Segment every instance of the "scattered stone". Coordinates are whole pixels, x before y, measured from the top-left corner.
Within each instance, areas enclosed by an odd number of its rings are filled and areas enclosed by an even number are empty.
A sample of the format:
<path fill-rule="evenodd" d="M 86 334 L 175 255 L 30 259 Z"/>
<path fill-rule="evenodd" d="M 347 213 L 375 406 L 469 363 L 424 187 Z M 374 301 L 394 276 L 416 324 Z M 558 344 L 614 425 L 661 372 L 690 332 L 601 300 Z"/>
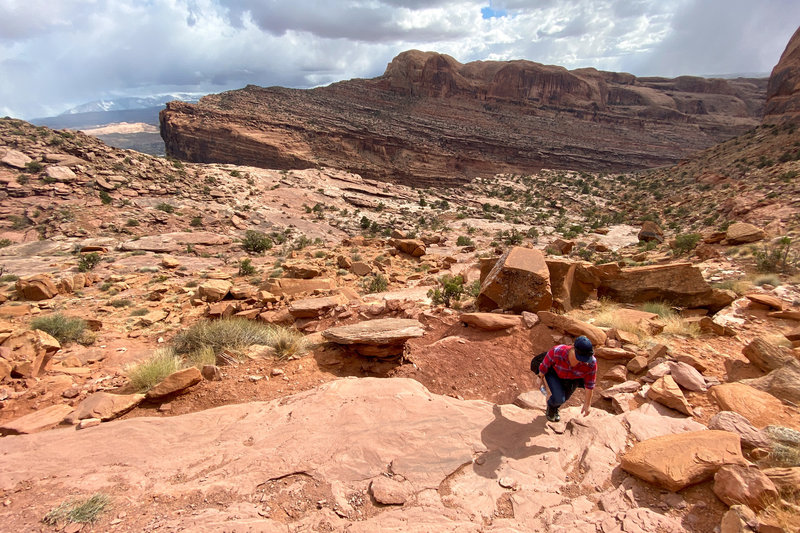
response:
<path fill-rule="evenodd" d="M 100 425 L 102 421 L 98 418 L 90 418 L 84 419 L 79 421 L 76 427 L 79 430 L 81 430 Z"/>
<path fill-rule="evenodd" d="M 743 348 L 742 352 L 749 361 L 759 367 L 760 369 L 768 372 L 781 367 L 788 361 L 794 358 L 790 350 L 774 344 L 764 337 L 757 337 Z"/>
<path fill-rule="evenodd" d="M 195 367 L 190 367 L 178 371 L 171 374 L 147 392 L 146 399 L 152 399 L 159 398 L 183 391 L 203 380 L 200 370 Z"/>
<path fill-rule="evenodd" d="M 372 267 L 368 264 L 363 262 L 353 262 L 349 269 L 352 273 L 358 276 L 365 276 L 371 274 L 373 271 Z"/>
<path fill-rule="evenodd" d="M 221 371 L 219 367 L 215 365 L 204 365 L 201 372 L 203 378 L 209 381 L 222 381 L 222 376 Z"/>
<path fill-rule="evenodd" d="M 45 170 L 47 177 L 55 181 L 63 183 L 69 183 L 74 182 L 77 178 L 76 174 L 69 168 L 64 166 L 48 166 Z"/>
<path fill-rule="evenodd" d="M 403 346 L 408 339 L 424 336 L 424 328 L 419 321 L 411 319 L 387 318 L 360 322 L 352 325 L 334 327 L 322 332 L 323 337 L 330 342 L 347 345 L 352 345 L 360 353 L 369 356 L 374 353 L 381 357 L 385 352 L 385 356 L 398 355 L 402 352 Z M 374 352 L 367 347 L 382 347 L 381 351 Z"/>
<path fill-rule="evenodd" d="M 528 328 L 533 328 L 541 321 L 536 313 L 532 313 L 527 311 L 523 311 L 522 316 L 523 320 Z"/>
<path fill-rule="evenodd" d="M 504 309 L 519 313 L 523 311 L 535 312 L 550 309 L 553 300 L 550 285 L 549 270 L 541 252 L 531 248 L 513 247 L 499 258 L 482 282 L 481 291 L 476 301 L 480 310 Z"/>
<path fill-rule="evenodd" d="M 553 307 L 560 311 L 567 311 L 580 306 L 595 292 L 600 283 L 600 277 L 596 267 L 584 262 L 569 261 L 562 259 L 547 258 L 545 262 L 549 270 L 551 292 L 553 299 Z"/>
<path fill-rule="evenodd" d="M 744 504 L 755 510 L 762 510 L 770 503 L 777 500 L 779 495 L 775 484 L 755 466 L 725 465 L 720 468 L 714 476 L 713 491 L 722 501 L 729 505 Z"/>
<path fill-rule="evenodd" d="M 286 277 L 301 279 L 311 279 L 316 278 L 322 275 L 322 270 L 318 266 L 306 263 L 288 263 L 283 265 L 283 267 Z"/>
<path fill-rule="evenodd" d="M 543 324 L 551 328 L 576 336 L 584 335 L 590 340 L 595 348 L 595 352 L 605 345 L 607 337 L 603 330 L 593 325 L 578 320 L 565 315 L 560 315 L 547 311 L 541 311 L 537 314 Z"/>
<path fill-rule="evenodd" d="M 401 252 L 405 253 L 414 257 L 420 257 L 426 254 L 426 245 L 422 240 L 414 239 L 394 239 L 389 242 Z"/>
<path fill-rule="evenodd" d="M 709 423 L 709 428 L 739 434 L 743 449 L 764 448 L 769 448 L 770 442 L 765 433 L 753 426 L 745 417 L 738 413 L 730 411 L 721 411 L 712 417 Z"/>
<path fill-rule="evenodd" d="M 595 349 L 595 355 L 598 359 L 613 360 L 624 359 L 629 360 L 635 357 L 636 353 L 620 348 L 613 348 L 605 346 L 600 346 Z"/>
<path fill-rule="evenodd" d="M 459 316 L 461 321 L 469 325 L 483 330 L 492 331 L 507 329 L 520 325 L 520 317 L 517 315 L 510 315 L 494 313 L 479 313 L 463 313 Z"/>
<path fill-rule="evenodd" d="M 347 303 L 348 299 L 343 294 L 337 294 L 333 296 L 294 300 L 289 307 L 289 312 L 296 318 L 316 318 L 326 313 L 339 306 Z"/>
<path fill-rule="evenodd" d="M 657 380 L 669 374 L 670 370 L 669 363 L 665 361 L 657 364 L 654 363 L 658 360 L 652 361 L 648 364 L 655 364 L 648 371 L 644 378 L 645 381 L 652 382 Z"/>
<path fill-rule="evenodd" d="M 402 505 L 406 503 L 411 494 L 411 490 L 407 483 L 401 483 L 385 476 L 381 476 L 371 481 L 369 489 L 374 499 L 379 503 L 386 505 Z"/>
<path fill-rule="evenodd" d="M 648 359 L 653 360 L 666 356 L 668 349 L 666 345 L 660 344 L 656 344 L 648 349 Z"/>
<path fill-rule="evenodd" d="M 66 420 L 74 424 L 81 420 L 89 418 L 98 418 L 104 421 L 112 419 L 123 414 L 136 406 L 145 398 L 145 394 L 133 394 L 123 395 L 104 392 L 96 392 L 81 402 L 71 414 L 67 416 Z"/>
<path fill-rule="evenodd" d="M 749 508 L 743 505 L 734 505 L 726 512 L 722 519 L 720 526 L 720 533 L 755 533 L 759 525 L 759 521 L 755 513 Z"/>
<path fill-rule="evenodd" d="M 676 417 L 673 411 L 656 403 L 648 402 L 636 409 L 625 412 L 622 418 L 628 426 L 631 434 L 639 441 L 644 441 L 655 437 L 692 431 L 700 431 L 708 428 L 690 418 Z"/>
<path fill-rule="evenodd" d="M 499 479 L 498 484 L 502 487 L 508 489 L 515 489 L 519 485 L 515 479 L 506 476 Z"/>
<path fill-rule="evenodd" d="M 790 493 L 797 490 L 800 485 L 800 467 L 781 468 L 772 468 L 764 469 L 763 473 L 773 482 L 780 492 L 785 493 Z"/>
<path fill-rule="evenodd" d="M 649 389 L 646 397 L 687 415 L 692 416 L 693 414 L 692 409 L 673 377 L 669 375 L 665 375 L 654 382 Z"/>
<path fill-rule="evenodd" d="M 148 327 L 156 323 L 165 320 L 169 316 L 169 312 L 165 310 L 161 309 L 155 309 L 148 312 L 148 313 L 140 317 L 137 323 L 138 326 L 143 327 Z"/>
<path fill-rule="evenodd" d="M 726 233 L 726 239 L 728 243 L 732 245 L 749 243 L 759 241 L 765 239 L 765 232 L 759 228 L 751 224 L 742 222 L 737 222 L 728 226 Z"/>
<path fill-rule="evenodd" d="M 735 412 L 743 416 L 756 427 L 761 428 L 778 421 L 778 413 L 782 412 L 783 408 L 781 401 L 770 394 L 754 388 L 743 383 L 727 383 L 711 387 L 710 394 L 720 406 L 722 410 Z"/>
<path fill-rule="evenodd" d="M 19 151 L 11 149 L 8 149 L 0 160 L 3 164 L 19 169 L 25 169 L 27 164 L 33 160 L 29 156 Z"/>
<path fill-rule="evenodd" d="M 683 388 L 690 391 L 703 392 L 707 390 L 707 386 L 704 377 L 694 368 L 687 363 L 679 362 L 669 362 L 670 374 L 676 383 Z"/>
<path fill-rule="evenodd" d="M 0 427 L 0 435 L 9 435 L 28 434 L 48 429 L 62 422 L 67 415 L 74 410 L 71 406 L 63 404 L 56 404 L 4 423 Z"/>
<path fill-rule="evenodd" d="M 656 437 L 637 443 L 622 457 L 621 464 L 622 469 L 639 478 L 672 491 L 678 491 L 690 485 L 702 482 L 712 477 L 718 469 L 727 464 L 744 465 L 746 461 L 741 454 L 740 444 L 738 435 L 724 431 L 704 430 Z"/>
<path fill-rule="evenodd" d="M 514 404 L 525 409 L 529 409 L 546 410 L 546 396 L 541 393 L 539 389 L 534 389 L 536 390 L 527 391 L 518 395 L 514 402 Z"/>
<path fill-rule="evenodd" d="M 628 362 L 627 366 L 627 370 L 635 374 L 639 374 L 644 371 L 647 367 L 648 363 L 648 358 L 645 356 L 636 356 Z"/>
<path fill-rule="evenodd" d="M 161 266 L 168 269 L 174 269 L 179 268 L 181 264 L 179 260 L 171 256 L 164 256 L 161 261 Z"/>
<path fill-rule="evenodd" d="M 637 392 L 641 389 L 641 385 L 638 381 L 630 380 L 606 389 L 600 391 L 601 396 L 608 399 L 612 398 L 615 395 L 623 393 L 632 393 Z"/>
<path fill-rule="evenodd" d="M 326 291 L 335 288 L 335 283 L 332 279 L 326 278 L 317 278 L 308 280 L 288 278 L 278 278 L 276 279 L 270 279 L 263 289 L 278 298 L 283 297 L 295 297 L 303 293 L 312 293 L 315 291 Z"/>
<path fill-rule="evenodd" d="M 625 365 L 616 365 L 607 371 L 603 377 L 606 379 L 617 382 L 625 382 L 627 379 L 627 369 Z"/>
<path fill-rule="evenodd" d="M 707 369 L 704 363 L 691 354 L 678 354 L 674 356 L 676 361 L 688 364 L 699 372 L 704 373 Z"/>
<path fill-rule="evenodd" d="M 39 330 L 32 330 L 13 334 L 6 339 L 1 346 L 9 352 L 3 357 L 14 364 L 14 372 L 25 378 L 36 378 L 45 371 L 53 356 L 61 347 L 59 342 L 46 332 Z"/>

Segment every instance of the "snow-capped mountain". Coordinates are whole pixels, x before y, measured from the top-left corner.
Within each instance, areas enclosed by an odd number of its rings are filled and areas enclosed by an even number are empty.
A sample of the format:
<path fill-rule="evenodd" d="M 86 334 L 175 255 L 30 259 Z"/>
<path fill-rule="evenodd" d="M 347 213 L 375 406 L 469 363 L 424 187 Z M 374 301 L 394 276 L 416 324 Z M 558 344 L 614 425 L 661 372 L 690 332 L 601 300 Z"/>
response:
<path fill-rule="evenodd" d="M 62 113 L 58 116 L 86 113 L 119 111 L 150 108 L 163 105 L 167 102 L 175 100 L 179 100 L 189 102 L 196 102 L 204 93 L 171 93 L 165 94 L 137 97 L 123 97 L 111 99 L 106 99 L 89 102 L 72 108 Z"/>

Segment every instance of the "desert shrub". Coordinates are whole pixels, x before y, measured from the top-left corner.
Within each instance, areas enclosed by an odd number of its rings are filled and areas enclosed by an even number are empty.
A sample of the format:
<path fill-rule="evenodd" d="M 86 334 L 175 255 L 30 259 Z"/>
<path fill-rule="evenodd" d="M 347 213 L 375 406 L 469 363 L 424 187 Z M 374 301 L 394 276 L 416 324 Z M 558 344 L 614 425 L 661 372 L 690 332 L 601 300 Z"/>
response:
<path fill-rule="evenodd" d="M 481 284 L 480 280 L 476 280 L 469 284 L 465 290 L 470 297 L 476 298 L 479 296 L 481 288 Z"/>
<path fill-rule="evenodd" d="M 165 202 L 160 202 L 162 203 L 157 204 L 155 208 L 158 210 L 171 214 L 175 212 L 175 207 L 170 204 Z"/>
<path fill-rule="evenodd" d="M 726 281 L 718 282 L 711 285 L 715 288 L 729 290 L 734 291 L 739 297 L 750 291 L 753 285 L 754 284 L 747 280 L 724 280 Z"/>
<path fill-rule="evenodd" d="M 362 280 L 362 287 L 369 293 L 374 293 L 383 292 L 387 289 L 388 285 L 388 281 L 386 277 L 379 273 L 372 276 L 367 277 Z"/>
<path fill-rule="evenodd" d="M 203 221 L 201 216 L 196 216 L 192 218 L 190 222 L 190 226 L 195 228 L 204 226 L 203 225 Z"/>
<path fill-rule="evenodd" d="M 192 352 L 190 352 L 184 356 L 186 366 L 194 366 L 201 370 L 204 365 L 216 365 L 216 355 L 211 347 L 207 346 Z"/>
<path fill-rule="evenodd" d="M 230 176 L 235 177 L 241 177 L 241 175 L 240 171 L 234 169 L 229 172 Z"/>
<path fill-rule="evenodd" d="M 685 234 L 680 234 L 676 236 L 675 241 L 674 251 L 676 255 L 681 255 L 689 252 L 696 247 L 702 236 L 698 233 L 687 233 Z"/>
<path fill-rule="evenodd" d="M 650 336 L 649 332 L 643 328 L 639 321 L 632 321 L 623 317 L 618 313 L 619 307 L 616 303 L 611 302 L 607 300 L 600 300 L 600 307 L 594 315 L 594 324 L 598 326 L 613 328 L 631 333 L 643 340 Z"/>
<path fill-rule="evenodd" d="M 25 164 L 25 172 L 32 173 L 37 173 L 41 172 L 44 168 L 41 162 L 33 160 Z"/>
<path fill-rule="evenodd" d="M 79 341 L 83 338 L 86 328 L 86 322 L 80 318 L 74 317 L 68 317 L 60 313 L 55 313 L 33 319 L 30 324 L 31 329 L 37 329 L 46 332 L 55 338 L 62 344 L 67 344 L 71 342 Z"/>
<path fill-rule="evenodd" d="M 12 243 L 13 242 L 9 239 L 5 238 L 4 239 L 0 239 L 0 248 L 2 248 L 10 246 Z"/>
<path fill-rule="evenodd" d="M 243 247 L 246 251 L 254 253 L 262 253 L 272 248 L 274 246 L 271 238 L 263 233 L 253 230 L 246 230 L 245 237 L 242 243 Z"/>
<path fill-rule="evenodd" d="M 371 222 L 368 217 L 364 216 L 360 219 L 360 228 L 366 230 L 370 228 Z"/>
<path fill-rule="evenodd" d="M 99 515 L 110 508 L 111 504 L 111 500 L 106 494 L 100 493 L 96 493 L 88 498 L 82 499 L 71 499 L 50 510 L 45 516 L 42 521 L 46 524 L 52 526 L 58 526 L 61 522 L 78 523 L 93 523 L 98 519 Z"/>
<path fill-rule="evenodd" d="M 663 319 L 675 315 L 674 311 L 672 309 L 668 304 L 661 302 L 647 302 L 642 305 L 641 309 L 646 312 L 652 313 L 656 314 Z"/>
<path fill-rule="evenodd" d="M 473 242 L 471 238 L 462 235 L 457 238 L 456 245 L 459 246 L 474 246 L 474 240 Z"/>
<path fill-rule="evenodd" d="M 791 254 L 791 239 L 788 237 L 782 237 L 772 244 L 766 245 L 761 249 L 754 250 L 753 254 L 756 264 L 757 271 L 770 273 L 781 272 L 786 272 L 792 269 L 798 261 L 797 254 Z"/>
<path fill-rule="evenodd" d="M 242 260 L 241 260 L 239 264 L 238 275 L 243 276 L 247 276 L 255 274 L 257 271 L 256 267 L 252 265 L 251 259 L 247 258 Z"/>
<path fill-rule="evenodd" d="M 18 280 L 19 276 L 12 274 L 5 274 L 1 276 L 0 277 L 0 282 L 13 282 Z"/>
<path fill-rule="evenodd" d="M 170 347 L 157 349 L 149 359 L 125 367 L 124 374 L 128 377 L 131 387 L 138 392 L 147 391 L 162 381 L 166 377 L 182 368 L 182 361 L 180 357 L 176 355 L 174 350 Z"/>
<path fill-rule="evenodd" d="M 134 317 L 147 315 L 148 311 L 146 308 L 138 308 L 136 309 L 135 309 L 130 312 L 130 316 L 134 316 Z"/>
<path fill-rule="evenodd" d="M 780 285 L 781 281 L 779 277 L 775 274 L 768 274 L 756 277 L 753 281 L 753 284 L 757 286 L 762 286 L 767 284 L 776 287 Z"/>
<path fill-rule="evenodd" d="M 130 227 L 136 227 L 140 225 L 140 223 L 137 219 L 133 218 L 129 218 L 126 222 L 125 226 Z"/>
<path fill-rule="evenodd" d="M 701 332 L 699 324 L 691 323 L 684 318 L 674 313 L 665 317 L 662 317 L 662 321 L 665 323 L 665 327 L 662 333 L 666 335 L 672 335 L 696 338 L 700 336 Z"/>
<path fill-rule="evenodd" d="M 24 216 L 14 215 L 10 215 L 6 218 L 12 223 L 12 229 L 17 230 L 24 229 L 30 225 L 30 221 Z"/>
<path fill-rule="evenodd" d="M 121 308 L 130 306 L 132 303 L 130 299 L 116 299 L 118 300 L 113 300 L 109 301 L 109 305 L 116 308 Z"/>
<path fill-rule="evenodd" d="M 78 270 L 81 272 L 87 272 L 93 269 L 101 262 L 102 258 L 100 254 L 96 252 L 92 252 L 90 253 L 81 255 L 78 260 Z"/>
<path fill-rule="evenodd" d="M 190 353 L 209 346 L 215 353 L 219 353 L 226 349 L 237 350 L 256 344 L 268 344 L 271 327 L 261 323 L 239 318 L 230 318 L 212 321 L 205 320 L 196 323 L 176 336 L 173 342 L 177 353 Z"/>
<path fill-rule="evenodd" d="M 464 281 L 462 276 L 454 276 L 444 275 L 439 280 L 441 286 L 428 291 L 428 295 L 434 304 L 443 304 L 448 307 L 452 306 L 454 302 L 460 301 L 464 291 Z"/>
<path fill-rule="evenodd" d="M 305 336 L 295 330 L 274 326 L 271 330 L 269 341 L 267 344 L 273 348 L 275 355 L 278 359 L 289 359 L 298 358 L 307 352 L 308 348 L 308 342 Z"/>
<path fill-rule="evenodd" d="M 108 205 L 112 203 L 112 197 L 106 191 L 102 190 L 99 193 L 99 197 L 104 205 Z"/>

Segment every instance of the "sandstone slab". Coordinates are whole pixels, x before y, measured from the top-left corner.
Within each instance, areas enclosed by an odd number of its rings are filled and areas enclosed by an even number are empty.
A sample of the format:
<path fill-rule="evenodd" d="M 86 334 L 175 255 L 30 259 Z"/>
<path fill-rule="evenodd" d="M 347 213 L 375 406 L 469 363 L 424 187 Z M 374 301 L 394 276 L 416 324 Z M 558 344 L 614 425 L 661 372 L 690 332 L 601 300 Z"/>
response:
<path fill-rule="evenodd" d="M 749 361 L 761 369 L 768 372 L 781 367 L 790 360 L 794 359 L 791 350 L 784 348 L 773 343 L 764 337 L 757 337 L 744 347 L 742 352 Z"/>
<path fill-rule="evenodd" d="M 523 311 L 535 312 L 549 309 L 552 304 L 549 271 L 543 255 L 539 250 L 519 247 L 513 247 L 497 260 L 482 283 L 480 293 L 476 301 L 479 309 L 491 311 L 498 308 L 519 313 Z"/>
<path fill-rule="evenodd" d="M 670 370 L 670 374 L 677 384 L 684 389 L 697 392 L 703 392 L 707 390 L 706 381 L 700 372 L 690 365 L 684 362 L 669 362 Z"/>
<path fill-rule="evenodd" d="M 561 311 L 567 311 L 578 307 L 594 294 L 600 283 L 600 278 L 596 268 L 589 263 L 570 261 L 561 259 L 547 258 L 546 262 L 550 277 L 550 283 L 554 307 Z"/>
<path fill-rule="evenodd" d="M 7 352 L 4 358 L 13 363 L 16 371 L 24 377 L 38 377 L 46 370 L 54 354 L 60 350 L 61 346 L 57 339 L 45 332 L 40 330 L 18 332 L 11 335 L 1 344 Z"/>
<path fill-rule="evenodd" d="M 677 491 L 710 478 L 723 466 L 729 464 L 743 465 L 745 461 L 741 453 L 740 444 L 738 435 L 722 431 L 708 430 L 704 431 L 688 432 L 652 438 L 636 444 L 622 457 L 621 466 L 626 472 L 671 491 Z"/>
<path fill-rule="evenodd" d="M 494 331 L 512 328 L 521 324 L 520 316 L 516 315 L 510 315 L 494 313 L 482 313 L 463 313 L 459 316 L 461 321 L 471 326 L 488 331 Z"/>
<path fill-rule="evenodd" d="M 781 311 L 784 307 L 783 301 L 779 298 L 768 294 L 758 293 L 751 293 L 745 295 L 746 298 L 755 303 L 766 307 L 772 310 Z"/>
<path fill-rule="evenodd" d="M 156 399 L 171 395 L 185 390 L 199 383 L 203 378 L 200 370 L 195 367 L 190 367 L 178 371 L 171 374 L 147 392 L 146 399 Z"/>
<path fill-rule="evenodd" d="M 51 277 L 45 274 L 40 274 L 17 280 L 16 285 L 16 291 L 20 298 L 26 300 L 38 301 L 50 299 L 54 297 L 58 294 L 58 290 L 57 286 Z"/>
<path fill-rule="evenodd" d="M 75 423 L 79 420 L 90 418 L 98 418 L 102 420 L 109 420 L 115 418 L 131 409 L 137 405 L 145 398 L 145 394 L 135 394 L 121 395 L 104 392 L 96 392 L 82 401 L 67 418 Z"/>
<path fill-rule="evenodd" d="M 547 311 L 540 311 L 538 314 L 542 324 L 554 329 L 576 336 L 584 335 L 591 341 L 596 350 L 605 344 L 607 337 L 604 331 L 598 327 L 565 315 L 560 315 Z"/>
<path fill-rule="evenodd" d="M 668 407 L 676 410 L 687 415 L 692 416 L 693 412 L 691 407 L 677 384 L 670 375 L 665 375 L 654 382 L 649 389 L 647 393 L 647 397 Z"/>
<path fill-rule="evenodd" d="M 197 292 L 198 296 L 208 302 L 217 302 L 225 298 L 233 285 L 229 280 L 210 279 L 200 284 Z"/>
<path fill-rule="evenodd" d="M 800 362 L 796 359 L 792 359 L 782 366 L 773 370 L 766 375 L 756 379 L 742 380 L 749 386 L 764 392 L 768 393 L 774 397 L 791 402 L 796 404 L 800 403 Z"/>
<path fill-rule="evenodd" d="M 720 406 L 722 410 L 733 411 L 743 416 L 757 428 L 763 428 L 778 420 L 776 413 L 782 412 L 783 407 L 781 401 L 772 395 L 742 383 L 726 383 L 711 387 L 710 393 Z"/>
<path fill-rule="evenodd" d="M 652 438 L 666 435 L 696 431 L 701 431 L 708 428 L 690 418 L 675 416 L 674 412 L 658 404 L 646 403 L 640 407 L 622 414 L 622 418 L 628 426 L 632 436 L 639 441 L 645 441 Z"/>
<path fill-rule="evenodd" d="M 328 278 L 317 278 L 308 280 L 288 278 L 270 279 L 263 288 L 274 296 L 281 297 L 294 297 L 304 293 L 311 293 L 316 290 L 327 290 L 335 288 L 335 284 L 333 280 Z"/>
<path fill-rule="evenodd" d="M 28 434 L 48 429 L 62 422 L 67 415 L 74 410 L 71 406 L 63 404 L 56 404 L 4 423 L 0 427 L 0 435 L 5 435 Z"/>
<path fill-rule="evenodd" d="M 167 253 L 185 251 L 187 245 L 217 246 L 221 245 L 230 244 L 232 241 L 230 237 L 209 232 L 199 231 L 197 232 L 177 232 L 146 236 L 124 242 L 120 247 L 123 251 L 149 251 L 159 253 Z"/>
<path fill-rule="evenodd" d="M 11 149 L 6 149 L 0 158 L 0 162 L 4 164 L 21 170 L 26 168 L 26 165 L 32 161 L 30 157 L 19 151 Z"/>
<path fill-rule="evenodd" d="M 714 476 L 713 491 L 722 501 L 729 505 L 743 504 L 755 510 L 761 510 L 779 498 L 778 490 L 770 478 L 754 466 L 726 465 L 718 470 Z"/>
<path fill-rule="evenodd" d="M 709 423 L 709 429 L 713 429 L 731 432 L 739 435 L 741 439 L 741 443 L 744 449 L 761 448 L 766 448 L 770 447 L 769 440 L 765 434 L 754 426 L 741 414 L 731 411 L 721 411 L 712 417 Z"/>
<path fill-rule="evenodd" d="M 759 241 L 765 239 L 765 233 L 763 230 L 752 224 L 741 222 L 737 222 L 730 225 L 726 232 L 726 239 L 728 243 L 733 245 L 738 244 L 742 244 Z"/>
<path fill-rule="evenodd" d="M 330 328 L 322 332 L 323 337 L 327 340 L 334 343 L 355 346 L 357 350 L 364 355 L 377 357 L 398 355 L 398 349 L 401 354 L 403 344 L 410 338 L 421 337 L 424 333 L 424 328 L 418 320 L 409 319 L 387 318 L 360 322 L 355 324 Z M 377 351 L 369 347 L 378 348 Z"/>
<path fill-rule="evenodd" d="M 289 311 L 295 318 L 315 318 L 322 315 L 339 306 L 347 303 L 348 299 L 342 294 L 338 294 L 331 296 L 310 298 L 295 300 L 290 304 Z"/>

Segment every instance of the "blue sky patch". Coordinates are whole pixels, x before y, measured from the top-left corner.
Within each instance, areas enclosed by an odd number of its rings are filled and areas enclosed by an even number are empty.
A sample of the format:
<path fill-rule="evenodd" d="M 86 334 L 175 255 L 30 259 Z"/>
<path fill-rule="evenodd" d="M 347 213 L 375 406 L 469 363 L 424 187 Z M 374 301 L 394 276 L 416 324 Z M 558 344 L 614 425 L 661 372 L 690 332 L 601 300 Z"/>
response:
<path fill-rule="evenodd" d="M 490 6 L 481 9 L 481 12 L 483 19 L 495 18 L 499 18 L 503 17 L 507 15 L 507 11 L 504 9 L 495 9 Z"/>

